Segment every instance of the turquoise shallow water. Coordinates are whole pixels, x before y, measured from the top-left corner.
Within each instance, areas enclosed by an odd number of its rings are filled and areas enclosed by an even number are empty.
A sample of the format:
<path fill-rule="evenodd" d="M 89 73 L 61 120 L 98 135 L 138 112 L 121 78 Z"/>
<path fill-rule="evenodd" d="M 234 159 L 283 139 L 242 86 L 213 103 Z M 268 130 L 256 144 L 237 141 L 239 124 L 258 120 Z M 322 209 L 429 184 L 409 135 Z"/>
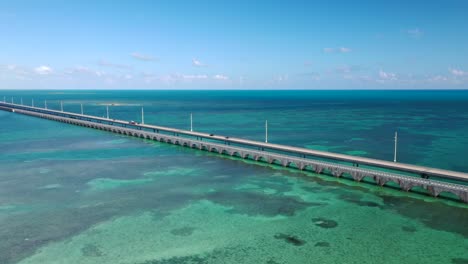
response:
<path fill-rule="evenodd" d="M 302 173 L 159 143 L 4 112 L 0 112 L 0 263 L 296 263 L 468 263 L 468 207 L 459 203 L 323 176 Z M 435 92 L 293 91 L 244 91 L 240 92 L 224 91 L 1 91 L 8 97 L 22 98 L 26 103 L 33 97 L 37 105 L 46 98 L 50 107 L 58 109 L 62 99 L 66 110 L 79 112 L 79 102 L 84 102 L 87 114 L 105 115 L 105 104 L 111 104 L 111 117 L 139 121 L 140 106 L 145 106 L 146 123 L 185 128 L 189 128 L 189 113 L 194 112 L 194 130 L 262 140 L 264 120 L 269 119 L 269 141 L 389 160 L 393 157 L 393 131 L 398 130 L 400 135 L 399 158 L 405 162 L 468 172 L 466 158 L 468 151 L 468 91 Z"/>

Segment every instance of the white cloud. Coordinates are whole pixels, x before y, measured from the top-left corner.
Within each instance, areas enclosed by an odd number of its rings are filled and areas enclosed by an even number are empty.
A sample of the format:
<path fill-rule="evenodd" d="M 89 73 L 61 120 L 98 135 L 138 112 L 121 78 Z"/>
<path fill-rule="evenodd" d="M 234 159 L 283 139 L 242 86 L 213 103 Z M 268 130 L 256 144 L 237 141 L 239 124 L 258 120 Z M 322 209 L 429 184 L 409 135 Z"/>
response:
<path fill-rule="evenodd" d="M 53 73 L 53 69 L 48 66 L 42 65 L 43 66 L 36 67 L 34 70 L 37 74 L 42 75 L 48 75 Z"/>
<path fill-rule="evenodd" d="M 309 79 L 317 81 L 321 79 L 320 76 L 320 74 L 316 72 L 307 72 L 299 74 L 297 76 L 302 78 Z"/>
<path fill-rule="evenodd" d="M 1 73 L 3 77 L 8 76 L 13 77 L 20 80 L 25 80 L 30 79 L 32 74 L 35 73 L 32 69 L 20 66 L 13 64 L 9 64 L 7 65 L 0 65 L 0 73 Z"/>
<path fill-rule="evenodd" d="M 74 68 L 67 70 L 64 71 L 64 74 L 71 75 L 89 75 L 93 76 L 100 77 L 107 74 L 105 72 L 99 71 L 94 70 L 87 67 L 79 66 L 74 67 Z"/>
<path fill-rule="evenodd" d="M 214 75 L 213 78 L 213 79 L 218 80 L 228 80 L 229 78 L 228 76 L 217 74 L 218 75 Z"/>
<path fill-rule="evenodd" d="M 285 74 L 287 75 L 280 75 L 276 77 L 276 81 L 279 82 L 288 81 L 289 77 L 289 75 Z"/>
<path fill-rule="evenodd" d="M 323 49 L 323 51 L 326 53 L 348 53 L 352 51 L 352 49 L 345 47 L 333 48 L 328 47 Z"/>
<path fill-rule="evenodd" d="M 115 79 L 111 77 L 108 77 L 104 79 L 104 83 L 108 85 L 112 85 L 116 83 L 116 80 Z"/>
<path fill-rule="evenodd" d="M 460 70 L 461 69 L 449 69 L 450 73 L 455 76 L 459 77 L 468 76 L 468 72 Z"/>
<path fill-rule="evenodd" d="M 130 54 L 132 57 L 138 60 L 145 61 L 153 61 L 158 60 L 154 57 L 149 55 L 142 54 L 137 52 L 134 52 Z"/>
<path fill-rule="evenodd" d="M 411 37 L 415 38 L 419 38 L 423 36 L 424 32 L 422 31 L 418 28 L 413 28 L 415 29 L 410 29 L 405 32 Z"/>
<path fill-rule="evenodd" d="M 93 71 L 89 69 L 89 68 L 81 66 L 76 66 L 72 71 L 77 72 L 79 72 L 88 73 Z"/>
<path fill-rule="evenodd" d="M 182 74 L 176 73 L 174 74 L 170 74 L 158 76 L 153 74 L 143 74 L 143 80 L 147 83 L 152 83 L 156 81 L 160 81 L 167 84 L 178 83 L 183 82 L 181 83 L 188 82 L 194 82 L 206 80 L 211 80 L 210 76 L 203 74 Z"/>
<path fill-rule="evenodd" d="M 344 47 L 340 47 L 339 50 L 339 52 L 343 53 L 347 53 L 352 51 L 350 50 L 352 49 Z"/>
<path fill-rule="evenodd" d="M 197 80 L 206 79 L 209 77 L 206 75 L 182 75 L 182 79 L 187 80 Z"/>
<path fill-rule="evenodd" d="M 157 76 L 155 74 L 143 72 L 142 74 L 141 72 L 141 79 L 146 83 L 151 83 L 156 80 L 157 80 Z"/>
<path fill-rule="evenodd" d="M 374 79 L 370 76 L 366 75 L 361 75 L 363 76 L 359 76 L 358 79 L 364 82 L 372 82 L 373 80 Z"/>
<path fill-rule="evenodd" d="M 348 65 L 343 65 L 338 67 L 335 70 L 336 73 L 341 74 L 348 74 L 362 70 L 360 66 Z"/>
<path fill-rule="evenodd" d="M 443 82 L 448 81 L 448 78 L 445 76 L 439 75 L 438 75 L 428 78 L 428 81 L 431 82 Z"/>
<path fill-rule="evenodd" d="M 389 80 L 387 81 L 393 80 L 397 80 L 397 75 L 395 73 L 385 72 L 382 70 L 379 71 L 379 76 L 380 80 Z"/>
<path fill-rule="evenodd" d="M 86 67 L 80 66 L 76 66 L 76 67 L 72 69 L 73 70 L 66 72 L 69 73 L 93 73 L 95 72 Z"/>
<path fill-rule="evenodd" d="M 195 59 L 192 59 L 192 65 L 196 67 L 203 67 L 207 65 L 203 63 L 197 59 L 193 58 Z"/>

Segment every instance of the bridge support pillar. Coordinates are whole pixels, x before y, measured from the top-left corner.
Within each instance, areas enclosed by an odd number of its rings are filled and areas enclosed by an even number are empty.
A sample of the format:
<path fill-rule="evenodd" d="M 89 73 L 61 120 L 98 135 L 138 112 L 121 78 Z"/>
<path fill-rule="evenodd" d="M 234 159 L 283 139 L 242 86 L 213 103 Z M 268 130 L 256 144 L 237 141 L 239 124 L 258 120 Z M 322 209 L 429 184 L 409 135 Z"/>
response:
<path fill-rule="evenodd" d="M 468 203 L 468 192 L 464 192 L 460 191 L 458 194 L 458 196 L 460 199 L 462 201 L 466 203 Z"/>
<path fill-rule="evenodd" d="M 343 173 L 340 169 L 332 168 L 331 171 L 333 175 L 334 176 L 338 178 L 342 176 Z"/>
<path fill-rule="evenodd" d="M 355 172 L 351 172 L 351 175 L 354 180 L 360 182 L 364 176 L 365 175 L 360 174 L 362 173 Z"/>
<path fill-rule="evenodd" d="M 302 170 L 300 171 L 304 170 L 305 166 L 306 165 L 302 162 L 299 162 L 297 165 L 299 170 Z"/>
<path fill-rule="evenodd" d="M 433 197 L 437 197 L 439 194 L 440 193 L 438 189 L 433 187 L 434 186 L 428 186 L 427 189 L 431 196 L 432 195 Z"/>
<path fill-rule="evenodd" d="M 403 180 L 399 180 L 399 184 L 401 189 L 407 192 L 414 186 L 411 182 Z"/>
<path fill-rule="evenodd" d="M 316 167 L 315 165 L 315 173 L 320 174 L 322 173 L 323 169 L 323 167 L 317 165 Z"/>
<path fill-rule="evenodd" d="M 388 180 L 387 178 L 379 176 L 374 176 L 374 179 L 377 184 L 381 186 L 385 185 Z"/>

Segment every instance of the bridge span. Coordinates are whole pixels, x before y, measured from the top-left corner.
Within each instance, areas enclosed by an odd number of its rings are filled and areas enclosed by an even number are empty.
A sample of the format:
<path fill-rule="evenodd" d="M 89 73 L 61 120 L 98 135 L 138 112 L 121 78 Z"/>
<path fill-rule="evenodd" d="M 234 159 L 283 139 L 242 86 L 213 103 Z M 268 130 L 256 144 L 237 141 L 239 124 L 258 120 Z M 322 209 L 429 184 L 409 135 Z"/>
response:
<path fill-rule="evenodd" d="M 317 173 L 323 173 L 338 177 L 349 177 L 357 181 L 369 179 L 381 186 L 387 185 L 391 182 L 396 183 L 403 191 L 409 191 L 416 187 L 420 187 L 426 190 L 432 196 L 437 197 L 443 192 L 448 192 L 457 196 L 462 201 L 468 204 L 468 185 L 463 184 L 468 182 L 468 174 L 464 173 L 420 166 L 352 156 L 308 149 L 222 136 L 158 126 L 142 124 L 131 124 L 127 121 L 103 118 L 99 117 L 8 103 L 0 101 L 0 110 L 8 111 L 91 128 L 173 144 L 242 158 L 261 162 L 265 162 Z M 432 176 L 439 178 L 453 179 L 464 182 L 461 185 L 428 178 Z M 369 168 L 359 167 L 360 164 L 395 170 L 390 172 Z M 414 173 L 425 176 L 421 178 L 397 173 L 398 171 Z M 317 160 L 313 157 L 326 158 L 332 161 Z"/>

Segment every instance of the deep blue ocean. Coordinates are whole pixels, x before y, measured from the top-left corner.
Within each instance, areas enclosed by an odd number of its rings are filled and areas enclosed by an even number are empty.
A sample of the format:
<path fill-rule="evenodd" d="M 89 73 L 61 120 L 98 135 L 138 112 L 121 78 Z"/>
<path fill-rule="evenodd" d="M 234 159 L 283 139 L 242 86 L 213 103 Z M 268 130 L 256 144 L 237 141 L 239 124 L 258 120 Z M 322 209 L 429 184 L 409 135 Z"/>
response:
<path fill-rule="evenodd" d="M 117 263 L 128 264 L 173 263 L 468 263 L 468 207 L 458 202 L 360 183 L 219 156 L 204 152 L 0 111 L 0 263 Z M 109 105 L 110 118 L 140 121 L 142 106 L 145 113 L 145 123 L 184 129 L 190 129 L 190 113 L 195 131 L 264 141 L 265 120 L 268 120 L 269 142 L 393 161 L 394 133 L 398 131 L 398 161 L 408 163 L 459 171 L 468 172 L 468 91 L 270 91 L 262 90 L 240 91 L 103 91 L 84 90 L 64 91 L 24 91 L 2 90 L 0 100 L 18 103 L 43 107 L 45 99 L 49 109 L 59 109 L 62 101 L 65 111 L 78 112 L 82 103 L 86 114 L 105 117 Z"/>

